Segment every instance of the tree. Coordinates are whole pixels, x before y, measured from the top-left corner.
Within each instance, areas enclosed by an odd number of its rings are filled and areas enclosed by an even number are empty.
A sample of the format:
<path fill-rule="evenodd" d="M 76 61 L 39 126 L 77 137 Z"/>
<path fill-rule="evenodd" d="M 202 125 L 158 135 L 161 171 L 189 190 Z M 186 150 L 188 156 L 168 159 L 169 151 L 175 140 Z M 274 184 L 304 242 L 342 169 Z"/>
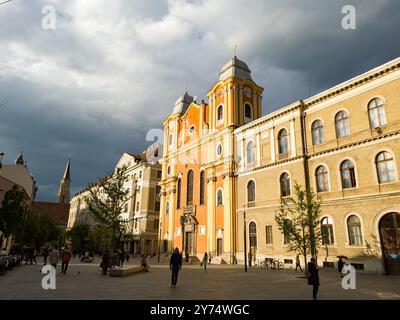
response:
<path fill-rule="evenodd" d="M 111 245 L 113 252 L 120 242 L 122 236 L 126 230 L 126 223 L 128 222 L 121 217 L 125 204 L 130 198 L 128 190 L 124 188 L 125 175 L 126 171 L 126 166 L 116 169 L 112 175 L 103 178 L 95 185 L 89 188 L 90 195 L 85 199 L 88 205 L 88 209 L 92 216 L 99 226 L 103 227 L 111 231 Z"/>
<path fill-rule="evenodd" d="M 90 226 L 87 224 L 75 224 L 71 229 L 66 232 L 66 237 L 67 237 L 71 240 L 73 248 L 78 248 L 82 249 L 84 246 L 85 240 L 87 240 L 89 236 Z"/>
<path fill-rule="evenodd" d="M 321 238 L 321 232 L 319 223 L 320 207 L 320 203 L 311 189 L 306 190 L 302 190 L 301 186 L 296 182 L 294 186 L 294 197 L 282 198 L 280 207 L 275 216 L 278 227 L 283 233 L 289 246 L 289 251 L 293 251 L 303 256 L 305 265 L 305 272 L 308 273 L 307 260 L 307 256 L 308 254 L 312 255 L 314 250 L 316 254 Z"/>
<path fill-rule="evenodd" d="M 24 244 L 38 248 L 49 242 L 55 241 L 59 240 L 61 233 L 61 229 L 57 227 L 51 218 L 45 215 L 40 215 L 31 213 L 27 215 L 25 229 L 23 237 L 23 244 Z"/>
<path fill-rule="evenodd" d="M 4 198 L 2 202 L 2 206 L 0 209 L 0 229 L 5 236 L 8 237 L 12 235 L 16 237 L 20 228 L 23 223 L 25 212 L 24 204 L 25 196 L 24 192 L 19 189 L 15 184 L 11 189 L 6 192 Z"/>

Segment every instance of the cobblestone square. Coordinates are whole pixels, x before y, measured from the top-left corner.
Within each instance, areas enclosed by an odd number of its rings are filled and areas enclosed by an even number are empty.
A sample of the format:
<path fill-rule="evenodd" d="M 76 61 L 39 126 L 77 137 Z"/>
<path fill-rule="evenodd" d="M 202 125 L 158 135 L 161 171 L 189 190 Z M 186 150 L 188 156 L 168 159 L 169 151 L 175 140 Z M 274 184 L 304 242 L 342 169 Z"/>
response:
<path fill-rule="evenodd" d="M 176 288 L 170 288 L 170 273 L 167 263 L 159 263 L 150 261 L 150 271 L 136 274 L 121 278 L 101 276 L 98 257 L 94 263 L 88 264 L 80 263 L 77 258 L 71 262 L 66 275 L 59 274 L 61 266 L 57 266 L 56 290 L 44 290 L 41 286 L 41 282 L 44 275 L 40 273 L 42 265 L 40 259 L 37 265 L 23 265 L 12 270 L 5 276 L 0 278 L 0 299 L 68 299 L 84 300 L 111 299 L 178 300 L 216 300 L 229 299 L 245 300 L 249 299 L 262 300 L 312 300 L 312 287 L 307 285 L 302 273 L 291 270 L 275 271 L 256 268 L 248 268 L 248 273 L 244 272 L 243 266 L 237 265 L 209 265 L 206 271 L 198 265 L 184 265 L 179 275 L 178 283 Z M 374 274 L 358 274 L 356 280 L 356 290 L 342 290 L 340 277 L 337 271 L 327 271 L 320 269 L 320 280 L 321 284 L 317 299 L 324 300 L 396 299 L 400 299 L 400 276 L 381 276 Z M 138 260 L 134 259 L 131 263 L 137 264 Z"/>

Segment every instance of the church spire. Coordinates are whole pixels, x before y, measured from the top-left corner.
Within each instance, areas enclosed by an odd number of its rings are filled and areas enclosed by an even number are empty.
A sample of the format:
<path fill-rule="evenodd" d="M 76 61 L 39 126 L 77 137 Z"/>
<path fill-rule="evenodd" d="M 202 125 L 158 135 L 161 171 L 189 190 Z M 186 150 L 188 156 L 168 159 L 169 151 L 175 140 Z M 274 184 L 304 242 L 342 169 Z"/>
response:
<path fill-rule="evenodd" d="M 57 203 L 59 203 L 68 204 L 70 199 L 70 185 L 71 181 L 70 174 L 70 158 L 68 158 L 68 161 L 65 170 L 64 174 L 61 180 L 59 190 L 57 194 Z"/>
<path fill-rule="evenodd" d="M 70 162 L 71 158 L 69 156 L 68 160 L 64 174 L 63 179 L 64 180 L 70 180 Z"/>

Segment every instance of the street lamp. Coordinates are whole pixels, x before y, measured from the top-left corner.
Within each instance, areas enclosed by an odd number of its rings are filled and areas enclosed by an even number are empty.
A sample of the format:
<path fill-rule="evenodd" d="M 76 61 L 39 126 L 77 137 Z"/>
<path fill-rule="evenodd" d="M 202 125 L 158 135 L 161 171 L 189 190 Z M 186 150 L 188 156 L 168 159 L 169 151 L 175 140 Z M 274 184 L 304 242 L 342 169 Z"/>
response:
<path fill-rule="evenodd" d="M 2 160 L 4 156 L 4 154 L 2 151 L 0 154 L 0 170 L 2 167 Z"/>
<path fill-rule="evenodd" d="M 162 230 L 162 219 L 160 219 L 159 229 L 160 229 L 159 233 L 158 244 L 158 262 L 160 262 L 160 258 L 161 244 L 161 238 L 162 234 L 161 236 Z"/>
<path fill-rule="evenodd" d="M 246 237 L 247 239 L 246 230 L 246 217 L 245 204 L 243 207 L 244 226 L 244 258 L 245 272 L 247 272 L 247 248 Z"/>

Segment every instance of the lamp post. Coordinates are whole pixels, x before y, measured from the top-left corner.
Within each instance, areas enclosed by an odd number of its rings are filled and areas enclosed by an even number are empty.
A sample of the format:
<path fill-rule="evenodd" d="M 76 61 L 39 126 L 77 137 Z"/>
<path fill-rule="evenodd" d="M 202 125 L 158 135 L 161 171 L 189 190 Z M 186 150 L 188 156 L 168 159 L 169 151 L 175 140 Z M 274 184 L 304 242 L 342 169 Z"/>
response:
<path fill-rule="evenodd" d="M 4 154 L 2 151 L 0 154 L 0 170 L 2 167 L 2 160 L 4 156 Z"/>
<path fill-rule="evenodd" d="M 162 225 L 162 219 L 160 219 L 159 229 L 160 231 L 159 230 L 158 246 L 158 262 L 160 262 L 160 257 L 161 245 L 161 241 Z"/>
<path fill-rule="evenodd" d="M 243 210 L 244 226 L 244 258 L 245 272 L 247 272 L 247 244 L 246 237 L 247 239 L 246 230 L 246 215 L 245 206 L 243 206 Z"/>

